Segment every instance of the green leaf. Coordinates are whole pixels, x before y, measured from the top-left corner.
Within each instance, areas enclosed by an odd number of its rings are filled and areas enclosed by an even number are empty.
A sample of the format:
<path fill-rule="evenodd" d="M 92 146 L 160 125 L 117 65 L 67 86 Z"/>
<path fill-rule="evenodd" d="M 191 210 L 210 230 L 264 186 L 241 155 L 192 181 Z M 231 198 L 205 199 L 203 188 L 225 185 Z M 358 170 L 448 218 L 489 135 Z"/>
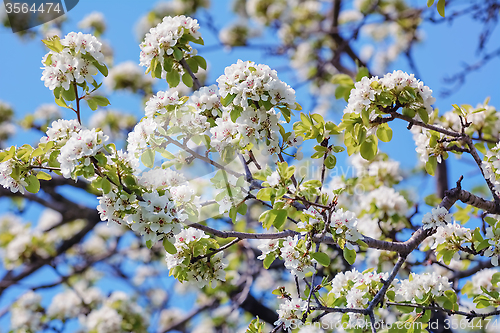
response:
<path fill-rule="evenodd" d="M 320 264 L 325 267 L 328 267 L 330 264 L 330 259 L 328 255 L 324 253 L 320 252 L 315 252 L 317 253 L 312 253 L 310 254 L 312 258 L 313 258 Z"/>
<path fill-rule="evenodd" d="M 94 99 L 90 98 L 88 99 L 86 99 L 88 105 L 91 110 L 93 111 L 97 110 L 98 106 L 97 102 Z"/>
<path fill-rule="evenodd" d="M 273 253 L 269 253 L 271 254 L 267 254 L 263 262 L 263 267 L 266 269 L 268 269 L 274 261 L 276 258 L 275 254 Z"/>
<path fill-rule="evenodd" d="M 72 101 L 76 99 L 76 97 L 73 83 L 69 86 L 71 87 L 67 90 L 62 90 L 62 97 L 65 99 L 63 100 Z"/>
<path fill-rule="evenodd" d="M 335 156 L 333 155 L 328 155 L 324 162 L 325 166 L 329 169 L 333 169 L 335 166 L 337 161 Z"/>
<path fill-rule="evenodd" d="M 386 124 L 382 124 L 377 128 L 377 132 L 376 132 L 378 139 L 379 139 L 384 142 L 390 142 L 392 138 L 393 133 L 391 128 Z"/>
<path fill-rule="evenodd" d="M 476 227 L 476 228 L 473 233 L 473 236 L 474 240 L 479 241 L 483 241 L 483 237 L 482 237 L 479 227 Z"/>
<path fill-rule="evenodd" d="M 433 5 L 434 1 L 435 0 L 427 0 L 427 6 L 430 7 Z"/>
<path fill-rule="evenodd" d="M 488 216 L 484 218 L 484 221 L 489 225 L 493 227 L 494 226 L 495 226 L 498 221 L 495 219 L 491 217 Z"/>
<path fill-rule="evenodd" d="M 172 58 L 168 57 L 164 57 L 163 68 L 166 72 L 171 72 L 173 69 L 173 62 Z"/>
<path fill-rule="evenodd" d="M 489 241 L 490 240 L 486 239 L 482 241 L 477 245 L 475 245 L 475 247 L 476 251 L 480 251 L 484 249 L 489 247 L 490 245 Z"/>
<path fill-rule="evenodd" d="M 63 47 L 58 36 L 56 36 L 46 40 L 42 40 L 43 43 L 51 50 L 57 53 L 61 52 L 63 49 Z"/>
<path fill-rule="evenodd" d="M 372 160 L 376 155 L 378 151 L 377 144 L 375 140 L 374 141 L 372 136 L 368 138 L 361 144 L 360 151 L 362 157 L 367 160 Z"/>
<path fill-rule="evenodd" d="M 45 154 L 44 150 L 40 147 L 36 148 L 31 154 L 31 156 L 32 158 L 40 156 Z"/>
<path fill-rule="evenodd" d="M 103 76 L 107 77 L 108 75 L 108 68 L 104 65 L 98 64 L 100 63 L 94 60 L 93 63 L 93 64 L 103 75 Z"/>
<path fill-rule="evenodd" d="M 183 83 L 188 87 L 191 88 L 193 85 L 193 80 L 189 73 L 188 74 L 187 72 L 183 74 L 182 79 Z"/>
<path fill-rule="evenodd" d="M 166 78 L 168 85 L 169 83 L 170 88 L 173 88 L 179 85 L 181 79 L 179 74 L 176 70 L 172 70 L 172 71 L 167 73 Z"/>
<path fill-rule="evenodd" d="M 445 17 L 445 0 L 439 0 L 437 4 L 437 9 L 439 14 L 443 17 Z"/>
<path fill-rule="evenodd" d="M 174 48 L 173 54 L 176 61 L 180 61 L 183 57 L 183 52 L 178 48 Z"/>
<path fill-rule="evenodd" d="M 190 59 L 186 59 L 186 62 L 193 73 L 197 73 L 199 68 L 198 64 L 196 60 L 192 58 L 188 58 Z"/>
<path fill-rule="evenodd" d="M 349 75 L 345 74 L 336 74 L 338 75 L 334 75 L 332 81 L 333 84 L 344 85 L 349 85 L 354 84 L 353 80 L 352 79 Z"/>
<path fill-rule="evenodd" d="M 271 197 L 275 194 L 275 190 L 272 188 L 263 188 L 259 190 L 256 197 L 258 200 L 267 201 L 271 200 Z"/>
<path fill-rule="evenodd" d="M 351 250 L 346 247 L 344 247 L 343 252 L 344 257 L 347 262 L 351 265 L 353 265 L 355 261 L 356 257 L 356 252 L 353 250 Z"/>
<path fill-rule="evenodd" d="M 429 175 L 434 176 L 436 168 L 437 168 L 437 158 L 434 156 L 430 156 L 428 160 L 425 165 L 425 169 Z"/>
<path fill-rule="evenodd" d="M 403 108 L 402 110 L 402 114 L 411 118 L 413 118 L 415 116 L 416 112 L 414 109 L 407 108 Z"/>
<path fill-rule="evenodd" d="M 282 209 L 276 209 L 278 210 L 273 209 L 270 213 L 270 219 L 274 218 L 272 221 L 272 223 L 276 229 L 281 230 L 281 229 L 285 223 L 287 218 L 287 211 Z"/>
<path fill-rule="evenodd" d="M 146 241 L 146 245 L 148 249 L 151 249 L 153 245 L 152 241 L 151 240 L 147 240 L 149 241 Z"/>
<path fill-rule="evenodd" d="M 151 69 L 152 77 L 155 78 L 159 78 L 161 79 L 162 70 L 162 66 L 159 61 L 155 58 L 153 58 L 150 65 L 152 70 Z"/>
<path fill-rule="evenodd" d="M 494 287 L 497 287 L 498 282 L 500 282 L 500 273 L 494 273 L 492 277 L 491 282 Z"/>
<path fill-rule="evenodd" d="M 192 57 L 197 63 L 199 67 L 203 68 L 205 71 L 207 68 L 207 63 L 205 59 L 201 56 L 197 55 L 197 56 Z"/>
<path fill-rule="evenodd" d="M 221 102 L 223 106 L 227 106 L 233 101 L 236 96 L 235 94 L 227 94 L 229 95 L 225 95 L 227 96 L 223 98 L 222 97 Z"/>
<path fill-rule="evenodd" d="M 68 108 L 68 106 L 63 98 L 62 97 L 60 98 L 55 98 L 55 103 L 60 106 L 63 107 Z"/>
<path fill-rule="evenodd" d="M 111 183 L 107 178 L 103 178 L 101 183 L 101 187 L 104 194 L 106 194 L 110 192 L 112 188 Z"/>
<path fill-rule="evenodd" d="M 367 77 L 369 76 L 369 72 L 367 68 L 365 67 L 360 67 L 358 72 L 356 76 L 356 81 L 360 81 L 363 77 Z"/>
<path fill-rule="evenodd" d="M 176 248 L 167 238 L 163 238 L 163 246 L 166 251 L 171 254 L 175 254 L 177 253 L 177 249 Z"/>
<path fill-rule="evenodd" d="M 201 45 L 204 45 L 204 41 L 202 37 L 198 37 L 200 38 L 193 40 L 193 44 L 194 43 Z"/>
<path fill-rule="evenodd" d="M 105 106 L 110 105 L 110 104 L 109 100 L 105 97 L 101 96 L 92 96 L 91 98 L 100 106 Z"/>
<path fill-rule="evenodd" d="M 427 124 L 429 120 L 429 116 L 427 110 L 424 108 L 419 108 L 417 111 L 418 115 L 419 115 L 423 122 Z"/>
<path fill-rule="evenodd" d="M 51 175 L 43 171 L 39 171 L 36 176 L 39 180 L 50 180 L 52 179 Z"/>
<path fill-rule="evenodd" d="M 40 184 L 39 180 L 35 175 L 31 174 L 25 178 L 25 180 L 28 185 L 25 187 L 28 192 L 33 193 L 38 193 L 38 192 L 40 189 Z"/>
<path fill-rule="evenodd" d="M 424 202 L 428 205 L 432 207 L 435 207 L 443 200 L 436 195 L 437 194 L 433 194 L 435 193 L 429 195 L 424 198 Z"/>
<path fill-rule="evenodd" d="M 152 168 L 154 165 L 155 156 L 155 152 L 153 150 L 149 149 L 145 150 L 141 157 L 141 160 L 144 165 L 149 168 Z"/>

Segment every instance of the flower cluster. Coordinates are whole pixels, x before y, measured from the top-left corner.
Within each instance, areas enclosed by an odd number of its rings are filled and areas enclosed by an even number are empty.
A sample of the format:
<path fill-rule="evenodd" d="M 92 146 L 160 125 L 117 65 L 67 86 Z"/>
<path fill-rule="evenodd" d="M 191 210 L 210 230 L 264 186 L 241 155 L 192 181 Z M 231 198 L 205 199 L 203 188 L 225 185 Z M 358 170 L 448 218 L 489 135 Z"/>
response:
<path fill-rule="evenodd" d="M 386 214 L 390 216 L 396 214 L 403 217 L 406 213 L 408 208 L 408 204 L 405 198 L 401 194 L 397 192 L 393 189 L 385 186 L 382 186 L 372 191 L 364 197 L 362 202 L 361 207 L 368 212 L 370 211 L 373 204 L 382 216 L 383 215 Z"/>
<path fill-rule="evenodd" d="M 489 180 L 493 185 L 497 193 L 500 193 L 500 142 L 491 149 L 487 151 L 481 165 L 482 170 L 485 178 Z"/>
<path fill-rule="evenodd" d="M 286 268 L 290 270 L 292 274 L 296 276 L 300 279 L 304 278 L 307 273 L 314 272 L 314 265 L 317 261 L 311 258 L 306 252 L 306 247 L 303 239 L 299 239 L 298 235 L 293 236 L 295 237 L 288 236 L 287 239 L 268 239 L 260 240 L 260 243 L 257 248 L 263 252 L 258 258 L 259 260 L 274 259 L 273 260 L 279 256 L 285 261 L 284 264 Z"/>
<path fill-rule="evenodd" d="M 459 251 L 463 244 L 472 242 L 472 234 L 470 230 L 456 223 L 449 223 L 445 225 L 439 226 L 434 234 L 427 238 L 421 245 L 421 247 L 425 252 L 429 247 L 437 252 L 437 259 L 443 261 L 448 265 L 452 259 L 455 260 L 459 260 L 460 256 Z"/>
<path fill-rule="evenodd" d="M 314 266 L 313 266 L 316 261 L 304 253 L 303 244 L 299 244 L 299 239 L 297 234 L 293 238 L 289 236 L 283 243 L 283 247 L 281 247 L 281 251 L 280 256 L 284 259 L 285 263 L 284 264 L 286 268 L 290 270 L 292 274 L 296 276 L 300 279 L 304 278 L 308 272 L 314 272 Z"/>
<path fill-rule="evenodd" d="M 112 109 L 102 110 L 94 111 L 89 121 L 89 128 L 101 128 L 105 135 L 109 135 L 110 141 L 119 142 L 126 138 L 131 128 L 132 128 L 137 124 L 137 120 L 135 116 L 127 113 Z"/>
<path fill-rule="evenodd" d="M 440 244 L 447 243 L 453 240 L 453 241 L 461 243 L 466 242 L 470 242 L 472 235 L 470 229 L 462 226 L 456 223 L 449 223 L 445 225 L 438 227 L 435 234 L 431 235 L 429 238 L 433 240 L 433 244 L 430 248 L 435 249 Z"/>
<path fill-rule="evenodd" d="M 415 150 L 419 157 L 420 162 L 424 163 L 428 162 L 430 157 L 434 157 L 438 163 L 442 163 L 441 162 L 444 156 L 445 160 L 448 156 L 444 146 L 449 143 L 441 142 L 444 136 L 443 134 L 435 131 L 428 130 L 424 128 L 417 127 L 413 127 L 411 130 L 413 134 L 413 139 L 415 142 L 416 147 Z M 440 127 L 440 125 L 435 125 L 436 127 Z"/>
<path fill-rule="evenodd" d="M 165 114 L 169 111 L 173 111 L 184 102 L 180 101 L 177 91 L 173 91 L 160 91 L 155 95 L 150 98 L 146 103 L 145 112 L 146 117 L 151 118 L 158 114 L 160 115 Z"/>
<path fill-rule="evenodd" d="M 396 104 L 412 110 L 414 115 L 419 109 L 423 109 L 429 116 L 433 111 L 432 104 L 436 101 L 432 96 L 432 90 L 422 82 L 413 76 L 399 70 L 386 74 L 383 78 L 374 77 L 370 78 L 364 77 L 359 81 L 355 83 L 355 88 L 351 91 L 346 109 L 345 108 L 344 113 L 353 113 L 360 114 L 368 111 L 370 120 L 374 120 L 379 115 L 378 106 L 387 107 L 392 106 Z"/>
<path fill-rule="evenodd" d="M 500 118 L 495 107 L 488 105 L 488 99 L 484 103 L 480 103 L 473 107 L 469 105 L 461 105 L 460 114 L 456 109 L 444 113 L 442 117 L 439 118 L 439 123 L 444 127 L 449 128 L 457 132 L 461 132 L 461 130 L 464 129 L 465 133 L 471 136 L 476 132 L 480 132 L 482 137 L 487 139 L 494 138 L 498 138 L 500 131 Z M 468 126 L 463 128 L 463 126 L 466 121 Z M 462 120 L 460 119 L 460 115 L 462 116 Z"/>
<path fill-rule="evenodd" d="M 500 235 L 499 231 L 500 225 L 498 222 L 493 226 L 487 227 L 486 232 L 486 239 L 488 239 L 489 246 L 484 253 L 484 255 L 491 258 L 491 262 L 494 266 L 498 266 L 499 262 L 500 252 Z"/>
<path fill-rule="evenodd" d="M 40 141 L 41 143 L 45 143 L 50 141 L 54 141 L 58 147 L 62 147 L 66 143 L 73 133 L 78 133 L 82 128 L 79 122 L 75 119 L 68 120 L 62 119 L 58 119 L 60 120 L 53 121 L 51 125 L 46 132 L 46 136 L 42 137 Z"/>
<path fill-rule="evenodd" d="M 303 312 L 307 310 L 307 302 L 299 298 L 292 299 L 287 299 L 284 303 L 280 304 L 279 308 L 277 311 L 279 318 L 273 325 L 283 325 L 283 328 L 291 333 L 291 326 L 295 326 L 302 320 Z"/>
<path fill-rule="evenodd" d="M 430 229 L 442 226 L 446 226 L 447 223 L 451 223 L 452 216 L 445 207 L 439 207 L 431 209 L 432 211 L 425 214 L 422 219 L 423 229 Z"/>
<path fill-rule="evenodd" d="M 216 91 L 216 86 L 211 86 L 195 93 L 189 99 L 186 97 L 179 97 L 178 92 L 173 90 L 165 91 L 160 91 L 149 99 L 146 103 L 145 111 L 146 117 L 142 119 L 128 135 L 128 151 L 137 156 L 150 146 L 155 147 L 165 139 L 161 138 L 167 136 L 179 135 L 178 139 L 186 137 L 188 138 L 205 133 L 210 126 L 208 119 L 217 116 L 220 105 L 220 98 Z"/>
<path fill-rule="evenodd" d="M 143 173 L 137 180 L 138 185 L 143 189 L 142 200 L 138 200 L 135 194 L 131 194 L 117 187 L 112 187 L 110 191 L 99 197 L 99 204 L 97 208 L 103 221 L 111 221 L 121 224 L 125 223 L 133 230 L 144 236 L 146 243 L 149 247 L 166 236 L 168 241 L 173 241 L 175 234 L 181 231 L 181 224 L 187 220 L 188 216 L 184 208 L 189 206 L 194 210 L 198 209 L 193 206 L 194 196 L 194 191 L 184 185 L 185 179 L 178 173 L 169 169 L 156 168 Z M 130 164 L 126 159 L 128 155 L 123 155 L 121 163 L 128 164 L 131 170 Z"/>
<path fill-rule="evenodd" d="M 65 320 L 73 318 L 77 318 L 80 314 L 85 313 L 87 308 L 94 308 L 103 301 L 103 296 L 97 287 L 90 287 L 87 281 L 81 280 L 71 286 L 74 289 L 69 289 L 54 296 L 51 303 L 47 309 L 47 316 L 52 319 L 56 319 Z"/>
<path fill-rule="evenodd" d="M 331 280 L 331 289 L 328 296 L 329 302 L 328 306 L 344 306 L 348 308 L 355 308 L 357 309 L 366 308 L 369 302 L 382 286 L 382 280 L 388 279 L 388 273 L 375 273 L 371 271 L 360 272 L 353 268 L 353 270 L 339 273 Z M 356 321 L 364 316 L 358 313 L 349 313 L 349 324 L 354 326 Z"/>
<path fill-rule="evenodd" d="M 302 212 L 302 221 L 304 222 L 299 222 L 297 225 L 298 229 L 305 229 L 306 231 L 310 231 L 311 227 L 311 226 L 320 225 L 324 220 L 324 218 L 320 213 L 314 206 L 310 206 L 309 208 L 303 211 Z M 278 173 L 275 171 L 268 177 L 266 182 L 270 185 L 273 186 L 271 182 L 269 181 L 274 182 L 274 175 Z"/>
<path fill-rule="evenodd" d="M 45 86 L 52 90 L 61 87 L 65 90 L 69 90 L 71 82 L 84 83 L 84 82 L 93 83 L 94 79 L 93 76 L 97 74 L 99 65 L 104 66 L 104 56 L 101 51 L 102 43 L 95 37 L 89 34 L 70 32 L 65 38 L 60 40 L 56 37 L 46 43 L 51 49 L 42 59 L 43 71 L 41 80 L 44 81 Z"/>
<path fill-rule="evenodd" d="M 476 273 L 464 286 L 461 291 L 464 294 L 470 297 L 479 295 L 483 293 L 483 288 L 490 292 L 495 291 L 500 293 L 500 286 L 493 281 L 494 276 L 498 278 L 500 271 L 496 268 L 489 268 L 487 269 L 483 269 Z"/>
<path fill-rule="evenodd" d="M 275 256 L 275 257 L 279 256 L 280 252 L 280 239 L 262 239 L 264 240 L 260 240 L 260 244 L 256 247 L 263 253 L 261 255 L 257 257 L 259 260 L 263 260 L 267 257 L 266 256 L 270 254 Z M 281 242 L 282 244 L 282 239 Z"/>
<path fill-rule="evenodd" d="M 402 177 L 399 162 L 390 159 L 384 154 L 378 154 L 373 160 L 369 161 L 361 157 L 361 154 L 353 154 L 350 158 L 350 162 L 356 170 L 356 177 L 373 177 L 377 180 L 388 186 L 398 183 L 402 180 Z"/>
<path fill-rule="evenodd" d="M 105 143 L 108 139 L 108 136 L 101 131 L 83 129 L 78 132 L 74 132 L 68 140 L 60 150 L 60 154 L 57 159 L 60 164 L 61 172 L 65 178 L 76 178 L 74 171 L 79 162 L 86 166 L 91 166 L 91 160 L 89 159 L 102 149 Z M 92 169 L 93 174 L 93 166 Z"/>
<path fill-rule="evenodd" d="M 133 92 L 139 92 L 150 93 L 152 90 L 152 85 L 154 82 L 152 78 L 144 75 L 143 71 L 134 61 L 126 61 L 115 66 L 110 69 L 109 74 L 104 80 L 104 82 L 110 89 L 115 90 L 129 89 Z"/>
<path fill-rule="evenodd" d="M 298 235 L 296 235 L 292 238 L 290 235 L 286 240 L 284 240 L 280 249 L 280 255 L 285 262 L 284 264 L 286 268 L 290 270 L 292 274 L 296 276 L 300 279 L 304 278 L 308 272 L 314 272 L 314 266 L 313 266 L 316 261 L 308 256 L 310 255 L 305 255 L 305 245 L 303 240 L 300 240 Z"/>
<path fill-rule="evenodd" d="M 103 33 L 106 29 L 106 24 L 104 16 L 101 12 L 96 12 L 96 11 L 89 14 L 82 19 L 78 24 L 80 28 L 85 29 L 91 29 L 91 28 L 95 29 L 96 33 L 99 35 Z"/>
<path fill-rule="evenodd" d="M 140 122 L 136 124 L 133 130 L 128 134 L 127 143 L 128 143 L 127 148 L 128 152 L 134 156 L 138 156 L 147 148 L 154 133 L 158 126 L 157 122 L 152 118 L 143 118 Z"/>
<path fill-rule="evenodd" d="M 1 162 L 0 163 L 0 183 L 3 187 L 9 189 L 13 193 L 19 192 L 24 195 L 25 191 L 25 186 L 29 186 L 28 185 L 25 180 L 22 176 L 16 178 L 12 177 L 13 167 L 15 163 L 13 159 Z"/>
<path fill-rule="evenodd" d="M 394 287 L 395 295 L 395 302 L 409 302 L 413 303 L 417 302 L 417 299 L 424 300 L 428 294 L 433 298 L 444 295 L 447 290 L 452 290 L 448 278 L 440 275 L 435 272 L 430 273 L 416 274 L 412 272 L 409 277 L 410 278 L 396 282 Z M 427 301 L 430 302 L 431 298 Z"/>
<path fill-rule="evenodd" d="M 268 102 L 272 107 L 280 105 L 287 106 L 293 109 L 295 102 L 295 91 L 288 85 L 279 79 L 276 71 L 271 69 L 268 65 L 256 64 L 254 62 L 238 60 L 237 63 L 225 68 L 224 74 L 219 77 L 217 81 L 222 98 L 226 98 L 229 94 L 233 98 L 232 103 L 245 109 L 249 106 L 249 102 Z"/>
<path fill-rule="evenodd" d="M 140 57 L 140 66 L 150 67 L 154 61 L 162 65 L 169 59 L 175 56 L 176 60 L 188 57 L 191 48 L 186 42 L 198 40 L 202 35 L 198 32 L 199 26 L 197 20 L 183 15 L 172 17 L 170 16 L 164 17 L 162 22 L 155 27 L 150 29 L 146 35 L 144 40 L 140 45 L 141 50 Z M 161 77 L 165 78 L 168 71 L 162 67 Z M 174 52 L 180 52 L 180 56 L 176 56 Z"/>
<path fill-rule="evenodd" d="M 42 329 L 43 308 L 41 306 L 42 296 L 32 291 L 29 291 L 23 295 L 13 304 L 11 311 L 11 329 L 21 332 L 36 332 Z"/>
<path fill-rule="evenodd" d="M 166 257 L 167 266 L 170 270 L 170 274 L 175 276 L 180 282 L 187 281 L 193 282 L 200 288 L 209 285 L 214 289 L 218 281 L 225 281 L 225 273 L 224 268 L 228 266 L 228 261 L 223 258 L 223 252 L 221 251 L 214 254 L 206 253 L 210 250 L 217 247 L 217 243 L 209 238 L 203 231 L 191 228 L 184 229 L 175 236 L 175 241 L 174 245 L 176 250 L 175 254 L 167 253 Z"/>
<path fill-rule="evenodd" d="M 104 302 L 102 306 L 98 309 L 93 311 L 81 320 L 83 325 L 91 332 L 113 333 L 127 331 L 132 331 L 140 333 L 146 333 L 149 322 L 149 319 L 143 314 L 145 310 L 136 303 L 131 301 L 129 297 L 124 292 L 118 291 L 114 291 Z"/>
<path fill-rule="evenodd" d="M 216 126 L 211 129 L 212 137 L 212 145 L 217 151 L 221 152 L 228 147 L 238 146 L 243 149 L 250 144 L 257 146 L 262 143 L 265 148 L 262 154 L 273 155 L 281 152 L 279 145 L 279 119 L 281 114 L 276 112 L 274 108 L 279 108 L 283 114 L 290 114 L 290 109 L 295 109 L 295 93 L 293 89 L 278 78 L 276 71 L 270 69 L 267 65 L 257 64 L 250 61 L 243 62 L 239 59 L 236 64 L 226 67 L 224 74 L 217 79 L 220 94 L 223 99 L 223 104 L 228 106 L 228 110 L 216 122 Z"/>
<path fill-rule="evenodd" d="M 217 85 L 214 85 L 202 87 L 191 95 L 187 104 L 195 107 L 200 113 L 208 118 L 215 118 L 221 115 L 223 107 L 222 108 L 221 99 Z"/>
<path fill-rule="evenodd" d="M 337 242 L 341 248 L 346 247 L 352 251 L 356 242 L 363 237 L 362 236 L 357 229 L 358 220 L 356 216 L 353 212 L 349 211 L 345 211 L 341 208 L 331 214 L 331 232 L 334 238 Z"/>

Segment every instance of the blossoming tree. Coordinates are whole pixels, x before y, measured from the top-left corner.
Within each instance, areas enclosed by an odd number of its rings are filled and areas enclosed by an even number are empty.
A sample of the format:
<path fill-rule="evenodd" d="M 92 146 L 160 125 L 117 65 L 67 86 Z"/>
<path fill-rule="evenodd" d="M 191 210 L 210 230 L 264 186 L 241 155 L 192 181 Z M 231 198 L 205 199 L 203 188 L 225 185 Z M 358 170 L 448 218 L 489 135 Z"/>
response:
<path fill-rule="evenodd" d="M 202 1 L 176 1 L 151 12 L 143 21 L 150 29 L 141 37 L 139 62 L 145 74 L 132 62 L 109 66 L 107 48 L 95 35 L 74 32 L 54 35 L 43 40 L 49 51 L 42 59 L 42 80 L 60 107 L 74 111 L 75 119 L 59 119 L 55 106 L 41 106 L 38 116 L 24 119 L 25 125 L 45 132 L 37 144 L 5 147 L 0 153 L 1 195 L 33 201 L 47 208 L 34 227 L 9 214 L 0 220 L 0 245 L 6 270 L 0 284 L 2 294 L 47 265 L 58 274 L 55 282 L 29 284 L 3 312 L 10 312 L 12 332 L 66 331 L 99 332 L 195 331 L 197 314 L 211 313 L 196 330 L 263 332 L 427 332 L 453 328 L 494 332 L 500 297 L 498 258 L 500 254 L 500 202 L 499 113 L 487 101 L 475 107 L 463 104 L 444 114 L 435 109 L 433 91 L 414 75 L 398 70 L 377 76 L 373 74 L 404 53 L 409 54 L 424 15 L 444 15 L 444 1 L 428 1 L 429 9 L 411 7 L 402 1 L 356 1 L 352 9 L 343 9 L 339 0 L 327 8 L 320 1 L 251 1 L 237 3 L 237 11 L 266 27 L 279 23 L 278 34 L 283 45 L 274 51 L 289 54 L 293 67 L 331 102 L 334 96 L 347 102 L 340 122 L 324 112 L 302 109 L 294 90 L 268 65 L 242 59 L 228 65 L 212 85 L 203 85 L 207 63 L 203 55 L 203 38 L 198 20 L 181 14 L 208 5 Z M 403 175 L 398 163 L 380 150 L 399 125 L 412 132 L 421 171 L 437 179 L 439 191 L 420 200 L 402 190 Z M 112 89 L 127 89 L 144 97 L 144 117 L 138 122 L 112 111 L 85 127 L 81 114 L 108 106 L 99 81 L 102 77 Z M 461 176 L 453 188 L 447 189 L 445 161 L 455 156 L 470 160 L 489 192 L 464 188 Z M 372 62 L 363 61 L 351 45 L 363 27 L 373 36 L 386 27 L 395 38 L 389 49 L 375 49 Z M 219 32 L 223 45 L 234 47 L 247 45 L 247 39 L 255 35 L 248 24 L 239 23 Z M 79 203 L 76 195 L 61 195 L 56 188 L 68 185 L 98 198 L 97 210 Z M 129 283 L 128 292 L 113 289 L 107 294 L 100 288 L 107 274 Z M 346 151 L 356 175 L 336 175 L 338 153 Z M 196 289 L 197 301 L 185 314 L 177 306 L 176 297 Z M 82 22 L 100 36 L 106 26 L 97 13 Z M 471 6 L 476 11 L 496 10 L 500 5 L 493 1 Z M 154 80 L 167 81 L 169 90 L 154 91 Z M 54 288 L 57 292 L 49 299 L 44 298 L 43 290 Z M 11 114 L 8 106 L 2 104 L 2 114 Z M 175 289 L 164 286 L 175 278 Z M 126 129 L 126 146 L 120 143 Z M 125 274 L 134 265 L 135 275 Z M 383 17 L 382 24 L 370 19 Z"/>

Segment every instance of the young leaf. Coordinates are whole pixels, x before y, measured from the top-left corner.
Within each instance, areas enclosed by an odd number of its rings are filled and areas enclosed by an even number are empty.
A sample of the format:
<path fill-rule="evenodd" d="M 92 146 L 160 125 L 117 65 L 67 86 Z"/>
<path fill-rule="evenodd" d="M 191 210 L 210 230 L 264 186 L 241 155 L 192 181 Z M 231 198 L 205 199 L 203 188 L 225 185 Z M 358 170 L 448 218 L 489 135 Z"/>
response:
<path fill-rule="evenodd" d="M 186 86 L 191 88 L 193 85 L 193 80 L 189 73 L 188 74 L 187 72 L 183 74 L 182 79 L 183 82 Z"/>
<path fill-rule="evenodd" d="M 376 132 L 378 139 L 379 139 L 384 142 L 389 142 L 392 140 L 392 136 L 393 134 L 392 130 L 387 124 L 383 124 L 377 128 L 377 132 Z"/>
<path fill-rule="evenodd" d="M 25 178 L 25 180 L 28 185 L 25 187 L 28 192 L 33 193 L 37 193 L 40 189 L 40 184 L 39 179 L 34 175 L 32 174 Z"/>
<path fill-rule="evenodd" d="M 151 168 L 154 166 L 155 152 L 150 149 L 146 149 L 148 150 L 145 150 L 141 157 L 141 160 L 144 165 L 149 168 Z"/>
<path fill-rule="evenodd" d="M 313 258 L 320 264 L 325 267 L 328 267 L 330 264 L 330 259 L 328 255 L 324 253 L 320 252 L 315 252 L 317 253 L 312 253 L 310 254 L 312 258 Z"/>
<path fill-rule="evenodd" d="M 437 168 L 437 158 L 434 156 L 430 156 L 428 160 L 425 165 L 425 168 L 428 174 L 432 176 L 434 176 L 436 168 Z"/>
<path fill-rule="evenodd" d="M 445 0 L 439 0 L 437 4 L 437 9 L 439 14 L 443 17 L 445 17 Z"/>
<path fill-rule="evenodd" d="M 164 238 L 163 241 L 163 246 L 166 251 L 171 254 L 176 254 L 177 252 L 177 250 L 173 244 L 166 238 Z"/>
<path fill-rule="evenodd" d="M 198 56 L 191 57 L 199 64 L 197 65 L 205 70 L 207 69 L 207 65 L 206 60 L 202 57 L 197 55 Z"/>
<path fill-rule="evenodd" d="M 362 157 L 367 160 L 372 160 L 376 155 L 378 151 L 377 144 L 371 137 L 369 138 L 368 138 L 361 144 L 360 151 Z"/>
<path fill-rule="evenodd" d="M 167 73 L 166 78 L 168 85 L 169 83 L 170 88 L 173 88 L 177 86 L 180 82 L 180 77 L 179 73 L 175 70 L 171 70 L 173 71 Z"/>
<path fill-rule="evenodd" d="M 356 253 L 354 250 L 350 250 L 346 247 L 344 247 L 343 252 L 344 257 L 347 262 L 351 265 L 353 265 L 355 261 L 356 257 Z"/>
<path fill-rule="evenodd" d="M 39 171 L 36 176 L 39 180 L 51 180 L 52 178 L 49 174 L 43 171 Z"/>
<path fill-rule="evenodd" d="M 276 256 L 272 253 L 271 253 L 267 255 L 266 256 L 263 262 L 263 267 L 266 269 L 268 269 L 274 261 L 276 258 Z"/>

